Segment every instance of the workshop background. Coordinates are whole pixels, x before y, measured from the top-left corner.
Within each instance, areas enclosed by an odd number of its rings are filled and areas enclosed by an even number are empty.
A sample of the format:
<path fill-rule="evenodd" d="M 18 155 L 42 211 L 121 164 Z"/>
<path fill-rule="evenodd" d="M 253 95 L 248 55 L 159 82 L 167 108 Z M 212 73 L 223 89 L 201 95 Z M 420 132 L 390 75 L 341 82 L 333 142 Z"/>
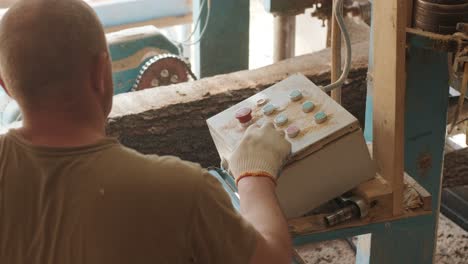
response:
<path fill-rule="evenodd" d="M 196 152 L 211 140 L 205 129 L 204 118 L 197 118 L 195 114 L 183 125 L 176 121 L 181 117 L 180 108 L 170 109 L 164 108 L 170 102 L 138 102 L 138 98 L 131 102 L 132 107 L 120 103 L 119 108 L 114 109 L 109 124 L 109 134 L 119 136 L 123 143 L 146 153 L 174 154 L 201 163 L 205 166 L 215 166 L 219 164 L 217 153 L 211 150 L 204 153 Z M 366 80 L 370 28 L 362 18 L 349 16 L 346 21 L 351 33 L 353 48 L 353 69 L 348 81 L 343 90 L 343 105 L 364 124 L 365 120 Z M 294 56 L 309 55 L 313 53 L 308 59 L 312 58 L 322 65 L 314 66 L 308 76 L 320 83 L 329 82 L 329 76 L 330 58 L 330 50 L 327 46 L 327 22 L 313 15 L 317 11 L 314 7 L 295 17 L 295 49 Z M 265 74 L 272 73 L 271 82 L 281 78 L 274 75 L 289 65 L 270 66 L 274 61 L 274 16 L 265 10 L 264 0 L 250 0 L 249 62 L 247 67 L 252 70 L 257 69 Z M 465 134 L 466 130 L 464 123 L 460 123 L 448 136 L 445 151 L 444 184 L 445 188 L 468 188 L 468 153 Z M 435 263 L 468 264 L 468 232 L 445 216 L 443 211 L 439 219 Z M 354 238 L 322 242 L 298 247 L 297 251 L 306 263 L 355 263 L 356 256 Z M 187 81 L 199 78 L 202 73 L 195 59 L 197 55 L 194 45 L 186 45 L 182 50 L 176 45 L 167 48 L 171 54 L 177 57 L 174 61 L 174 72 L 178 72 L 182 68 L 187 67 L 194 73 L 185 75 Z M 163 34 L 168 40 L 185 41 L 192 31 L 192 17 L 195 13 L 189 16 L 181 15 L 182 25 L 161 27 Z M 190 111 L 211 112 L 210 104 L 216 103 L 230 105 L 226 98 L 212 98 L 209 93 L 201 96 L 207 100 L 185 105 Z M 147 89 L 138 84 L 144 83 L 145 71 L 132 71 L 141 75 L 130 80 L 128 89 L 122 86 L 128 93 L 133 89 Z M 236 98 L 243 98 L 262 88 L 263 82 L 246 84 L 247 89 L 240 91 Z M 141 110 L 134 106 L 142 104 L 162 111 L 145 112 L 142 118 L 132 117 L 127 108 L 137 112 Z M 0 120 L 4 116 L 3 112 L 7 111 L 11 101 L 8 97 L 0 96 Z M 161 52 L 155 60 L 145 61 L 147 68 L 159 70 L 155 65 L 160 62 L 164 63 L 167 57 L 161 57 Z M 178 93 L 182 103 L 191 99 L 192 95 L 182 92 Z M 6 8 L 15 0 L 0 0 L 0 8 Z M 152 135 L 140 140 L 126 132 L 133 129 L 133 135 Z M 92 4 L 111 2 L 113 0 L 86 0 Z M 181 129 L 191 130 L 196 136 L 175 132 Z M 156 120 L 159 126 L 147 126 L 143 123 Z M 162 25 L 169 25 L 174 22 L 162 21 Z M 177 81 L 172 80 L 175 84 L 184 77 L 178 75 Z M 156 143 L 152 140 L 165 136 Z M 185 0 L 186 4 L 190 6 L 192 1 Z M 123 101 L 123 97 L 119 95 L 119 102 Z M 0 123 L 10 125 L 2 119 Z M 123 78 L 131 78 L 122 73 Z M 137 85 L 132 81 L 140 81 Z M 166 41 L 159 39 L 160 43 Z M 122 119 L 126 122 L 119 123 Z"/>

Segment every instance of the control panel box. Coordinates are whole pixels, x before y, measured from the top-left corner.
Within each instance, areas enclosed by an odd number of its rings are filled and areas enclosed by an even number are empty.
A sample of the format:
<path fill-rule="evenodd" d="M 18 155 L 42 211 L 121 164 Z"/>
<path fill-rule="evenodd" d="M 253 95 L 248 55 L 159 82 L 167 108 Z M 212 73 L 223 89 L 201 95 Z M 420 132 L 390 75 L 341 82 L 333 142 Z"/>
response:
<path fill-rule="evenodd" d="M 375 169 L 365 142 L 357 119 L 304 76 L 298 74 L 290 77 L 237 104 L 207 120 L 209 129 L 221 159 L 228 159 L 239 143 L 247 127 L 251 125 L 261 125 L 267 121 L 273 122 L 278 129 L 283 129 L 292 146 L 292 154 L 278 180 L 277 195 L 283 210 L 288 218 L 299 217 L 309 212 L 323 203 L 340 195 L 375 176 Z"/>

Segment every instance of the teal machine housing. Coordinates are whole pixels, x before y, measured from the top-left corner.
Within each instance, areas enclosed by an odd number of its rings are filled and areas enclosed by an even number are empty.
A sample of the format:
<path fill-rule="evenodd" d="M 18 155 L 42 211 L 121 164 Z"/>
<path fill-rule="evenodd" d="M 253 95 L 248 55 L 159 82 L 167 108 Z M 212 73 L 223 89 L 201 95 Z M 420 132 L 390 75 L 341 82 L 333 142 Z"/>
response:
<path fill-rule="evenodd" d="M 180 55 L 180 51 L 178 47 L 164 35 L 155 28 L 154 32 L 145 36 L 136 36 L 133 38 L 120 40 L 118 37 L 114 40 L 109 42 L 109 50 L 111 55 L 113 67 L 114 94 L 119 94 L 129 92 L 131 91 L 138 75 L 145 63 L 155 55 L 160 54 L 171 54 Z M 133 60 L 140 62 L 134 65 L 123 65 L 123 68 L 118 66 L 126 63 L 118 63 L 130 59 L 133 57 Z M 151 55 L 145 54 L 145 50 L 152 54 Z M 107 35 L 119 34 L 119 32 L 109 34 Z"/>

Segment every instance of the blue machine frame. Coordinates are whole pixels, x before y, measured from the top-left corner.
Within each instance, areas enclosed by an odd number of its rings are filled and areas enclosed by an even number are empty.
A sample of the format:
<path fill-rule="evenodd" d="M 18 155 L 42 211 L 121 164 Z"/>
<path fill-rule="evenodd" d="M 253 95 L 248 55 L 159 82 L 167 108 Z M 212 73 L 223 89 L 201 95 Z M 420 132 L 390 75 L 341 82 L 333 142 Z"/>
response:
<path fill-rule="evenodd" d="M 211 7 L 211 14 L 210 22 L 201 41 L 195 45 L 195 62 L 194 64 L 195 74 L 201 78 L 237 71 L 248 69 L 249 65 L 249 40 L 250 18 L 250 0 L 212 0 Z M 201 5 L 204 0 L 193 0 L 193 14 L 199 14 Z M 205 23 L 206 15 L 206 8 L 202 12 L 201 26 Z M 200 27 L 196 32 L 194 39 L 200 39 Z"/>
<path fill-rule="evenodd" d="M 356 263 L 371 263 L 384 264 L 389 263 L 416 264 L 426 264 L 433 263 L 439 210 L 443 157 L 446 129 L 446 116 L 448 104 L 448 81 L 447 52 L 433 49 L 436 40 L 413 34 L 407 34 L 406 84 L 405 105 L 405 143 L 404 154 L 405 170 L 432 195 L 432 212 L 428 214 L 376 223 L 355 227 L 349 227 L 310 234 L 304 234 L 293 236 L 293 241 L 296 246 L 314 242 L 354 236 L 365 234 L 371 234 L 370 244 L 358 243 Z M 232 178 L 222 171 L 210 171 L 213 175 L 219 179 L 229 194 L 235 208 L 239 209 L 239 201 Z M 366 141 L 372 141 L 372 114 L 373 110 L 372 95 L 372 82 L 370 82 L 366 113 Z M 272 12 L 279 11 L 287 6 L 275 5 L 289 2 L 278 0 L 265 0 L 267 10 Z M 372 70 L 373 51 L 371 47 L 369 66 Z"/>

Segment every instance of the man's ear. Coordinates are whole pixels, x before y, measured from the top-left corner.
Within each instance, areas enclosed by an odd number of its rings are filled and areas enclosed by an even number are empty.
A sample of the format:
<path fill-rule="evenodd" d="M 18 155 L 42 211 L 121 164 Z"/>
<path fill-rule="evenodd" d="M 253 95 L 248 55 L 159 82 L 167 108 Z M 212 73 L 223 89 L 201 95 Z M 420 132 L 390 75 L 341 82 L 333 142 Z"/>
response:
<path fill-rule="evenodd" d="M 11 97 L 11 95 L 8 90 L 1 76 L 0 77 L 0 85 L 6 93 L 7 95 Z"/>

